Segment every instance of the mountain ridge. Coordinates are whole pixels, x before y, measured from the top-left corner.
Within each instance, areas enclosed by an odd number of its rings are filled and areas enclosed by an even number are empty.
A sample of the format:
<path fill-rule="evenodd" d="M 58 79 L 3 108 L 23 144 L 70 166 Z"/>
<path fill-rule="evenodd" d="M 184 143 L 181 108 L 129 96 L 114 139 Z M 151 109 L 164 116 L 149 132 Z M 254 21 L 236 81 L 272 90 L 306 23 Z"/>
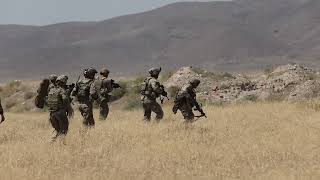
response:
<path fill-rule="evenodd" d="M 112 68 L 112 73 L 127 74 L 144 71 L 151 66 L 162 66 L 166 68 L 175 68 L 187 65 L 200 66 L 206 67 L 211 70 L 230 71 L 243 71 L 260 69 L 271 66 L 293 62 L 319 67 L 317 63 L 317 57 L 320 53 L 320 37 L 320 26 L 317 22 L 319 16 L 316 10 L 320 8 L 320 3 L 314 0 L 297 0 L 293 1 L 287 0 L 235 0 L 237 1 L 205 2 L 184 2 L 176 3 L 146 12 L 118 17 L 107 20 L 94 22 L 72 22 L 41 26 L 0 25 L 0 76 L 4 78 L 34 78 L 38 76 L 45 76 L 51 73 L 75 73 L 75 69 L 81 69 L 88 66 L 100 67 L 105 66 Z"/>

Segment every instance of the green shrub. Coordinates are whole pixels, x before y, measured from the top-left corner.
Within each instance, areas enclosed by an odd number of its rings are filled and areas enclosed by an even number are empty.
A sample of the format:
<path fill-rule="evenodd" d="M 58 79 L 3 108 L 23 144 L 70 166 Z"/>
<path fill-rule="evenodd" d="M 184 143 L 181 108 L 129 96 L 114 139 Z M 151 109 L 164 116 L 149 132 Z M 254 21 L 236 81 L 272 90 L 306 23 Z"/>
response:
<path fill-rule="evenodd" d="M 243 97 L 243 100 L 248 101 L 256 102 L 258 100 L 258 96 L 256 95 L 250 94 L 252 95 L 247 95 Z"/>
<path fill-rule="evenodd" d="M 174 73 L 173 71 L 169 71 L 169 72 L 162 73 L 161 78 L 160 76 L 160 81 L 164 82 L 168 80 Z"/>
<path fill-rule="evenodd" d="M 142 106 L 141 102 L 140 97 L 139 95 L 133 95 L 126 97 L 128 98 L 126 104 L 123 109 L 128 111 L 132 111 L 138 109 L 140 109 Z"/>
<path fill-rule="evenodd" d="M 168 91 L 169 96 L 172 98 L 174 98 L 177 93 L 178 93 L 179 89 L 180 88 L 176 86 L 173 86 L 169 87 L 167 91 Z"/>
<path fill-rule="evenodd" d="M 128 82 L 120 81 L 119 84 L 121 87 L 121 88 L 114 89 L 111 94 L 112 98 L 111 97 L 111 101 L 115 101 L 120 99 L 125 96 L 126 93 L 128 92 L 127 87 L 128 89 L 127 85 L 128 87 Z"/>

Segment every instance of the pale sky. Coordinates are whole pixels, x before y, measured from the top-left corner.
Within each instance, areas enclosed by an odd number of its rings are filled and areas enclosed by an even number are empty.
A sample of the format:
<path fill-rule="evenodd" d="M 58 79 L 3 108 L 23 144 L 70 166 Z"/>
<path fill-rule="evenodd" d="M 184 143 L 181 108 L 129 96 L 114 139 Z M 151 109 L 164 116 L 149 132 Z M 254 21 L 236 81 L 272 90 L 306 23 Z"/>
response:
<path fill-rule="evenodd" d="M 96 21 L 108 19 L 117 16 L 141 12 L 153 9 L 170 3 L 182 1 L 184 0 L 0 0 L 0 24 L 14 24 L 37 25 L 44 25 L 63 22 L 74 21 Z M 201 0 L 194 0 L 199 1 Z"/>

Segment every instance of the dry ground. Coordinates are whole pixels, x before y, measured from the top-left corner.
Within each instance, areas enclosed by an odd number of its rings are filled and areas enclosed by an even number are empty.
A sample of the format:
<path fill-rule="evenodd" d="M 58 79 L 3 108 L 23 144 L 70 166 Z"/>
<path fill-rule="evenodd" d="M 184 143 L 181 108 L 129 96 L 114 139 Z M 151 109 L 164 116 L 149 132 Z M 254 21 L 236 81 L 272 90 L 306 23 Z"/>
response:
<path fill-rule="evenodd" d="M 185 126 L 179 116 L 175 117 L 169 113 L 162 123 L 144 124 L 141 120 L 141 111 L 128 112 L 113 110 L 108 121 L 97 121 L 96 127 L 85 132 L 81 126 L 79 114 L 71 121 L 70 132 L 66 139 L 66 145 L 59 141 L 50 145 L 51 130 L 45 113 L 25 114 L 7 114 L 7 121 L 0 126 L 0 179 L 8 180 L 12 179 L 31 180 L 37 179 L 68 180 L 88 179 L 92 180 L 117 179 L 272 179 L 320 179 L 320 112 L 303 105 L 283 103 L 255 103 L 257 104 L 234 105 L 226 107 L 206 107 L 209 118 L 198 121 L 190 126 Z M 169 107 L 164 110 L 169 112 Z"/>

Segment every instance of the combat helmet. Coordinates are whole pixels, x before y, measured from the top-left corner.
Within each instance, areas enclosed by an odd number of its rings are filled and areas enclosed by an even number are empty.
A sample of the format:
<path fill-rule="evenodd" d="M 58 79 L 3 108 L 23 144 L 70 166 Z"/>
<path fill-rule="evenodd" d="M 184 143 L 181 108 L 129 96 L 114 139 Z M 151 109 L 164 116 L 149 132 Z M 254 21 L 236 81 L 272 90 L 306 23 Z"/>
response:
<path fill-rule="evenodd" d="M 152 68 L 148 70 L 149 74 L 154 77 L 154 76 L 158 77 L 161 71 L 161 67 L 159 68 Z"/>
<path fill-rule="evenodd" d="M 50 82 L 55 83 L 57 79 L 58 76 L 54 74 L 51 74 L 49 77 Z"/>
<path fill-rule="evenodd" d="M 109 74 L 111 72 L 106 68 L 102 68 L 100 71 L 101 76 L 102 75 Z"/>
<path fill-rule="evenodd" d="M 63 84 L 66 84 L 68 80 L 68 76 L 64 75 L 61 75 L 57 77 L 56 81 L 57 83 L 60 82 Z"/>
<path fill-rule="evenodd" d="M 198 79 L 193 79 L 188 82 L 193 86 L 191 87 L 197 88 L 199 86 L 200 82 L 200 80 Z"/>
<path fill-rule="evenodd" d="M 83 73 L 84 75 L 84 77 L 89 78 L 94 78 L 95 74 L 98 73 L 96 69 L 91 67 L 86 69 L 85 69 Z"/>

